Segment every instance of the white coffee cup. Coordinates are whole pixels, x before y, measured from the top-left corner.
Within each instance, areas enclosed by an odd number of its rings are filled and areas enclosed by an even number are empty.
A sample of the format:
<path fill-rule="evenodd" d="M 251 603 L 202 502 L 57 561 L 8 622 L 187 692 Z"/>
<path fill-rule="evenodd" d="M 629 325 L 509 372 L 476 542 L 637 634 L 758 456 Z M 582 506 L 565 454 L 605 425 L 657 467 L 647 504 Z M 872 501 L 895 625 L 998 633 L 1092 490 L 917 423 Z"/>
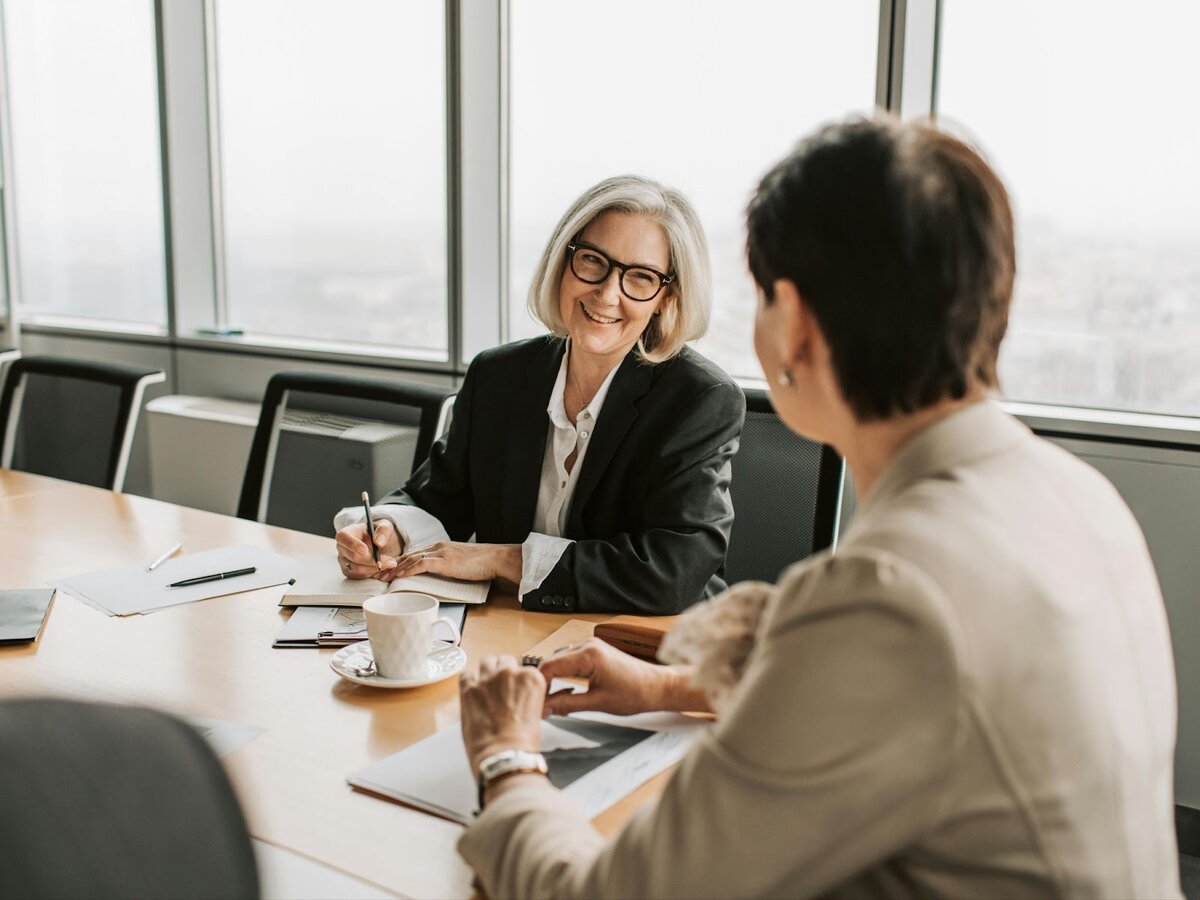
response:
<path fill-rule="evenodd" d="M 371 648 L 378 673 L 385 678 L 409 680 L 427 676 L 429 656 L 438 650 L 433 649 L 433 630 L 438 623 L 445 623 L 454 635 L 452 647 L 461 644 L 461 635 L 455 623 L 447 617 L 438 617 L 439 602 L 430 595 L 411 592 L 396 592 L 377 595 L 366 600 L 363 605 Z"/>

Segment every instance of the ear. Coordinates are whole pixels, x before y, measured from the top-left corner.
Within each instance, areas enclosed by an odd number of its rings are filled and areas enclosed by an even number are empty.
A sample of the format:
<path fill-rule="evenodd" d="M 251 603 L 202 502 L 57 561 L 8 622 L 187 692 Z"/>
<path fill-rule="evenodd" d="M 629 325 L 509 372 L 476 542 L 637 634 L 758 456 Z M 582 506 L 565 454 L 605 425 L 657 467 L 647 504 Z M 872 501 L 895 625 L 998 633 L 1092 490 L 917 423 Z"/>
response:
<path fill-rule="evenodd" d="M 777 279 L 773 284 L 773 304 L 778 307 L 777 328 L 772 336 L 779 360 L 790 369 L 811 362 L 815 345 L 819 339 L 819 328 L 814 317 L 795 284 L 787 279 Z"/>
<path fill-rule="evenodd" d="M 663 291 L 661 300 L 654 314 L 655 317 L 659 316 L 677 302 L 677 298 L 673 286 L 667 286 Z"/>

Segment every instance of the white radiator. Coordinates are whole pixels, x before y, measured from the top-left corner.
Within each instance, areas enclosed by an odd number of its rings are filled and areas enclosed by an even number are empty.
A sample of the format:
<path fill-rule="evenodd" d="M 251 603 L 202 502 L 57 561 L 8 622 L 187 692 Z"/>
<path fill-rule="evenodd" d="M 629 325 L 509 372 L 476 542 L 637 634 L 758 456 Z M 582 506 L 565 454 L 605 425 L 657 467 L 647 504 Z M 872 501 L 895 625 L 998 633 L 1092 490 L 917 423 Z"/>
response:
<path fill-rule="evenodd" d="M 152 496 L 161 500 L 229 515 L 236 513 L 244 472 L 260 409 L 259 404 L 196 396 L 170 395 L 151 400 L 145 407 L 149 435 Z"/>
<path fill-rule="evenodd" d="M 378 498 L 405 482 L 411 468 L 418 432 L 417 427 L 328 413 L 287 408 L 264 481 L 269 488 L 264 521 L 318 534 L 331 534 L 332 517 L 339 508 L 356 503 L 363 489 Z M 146 406 L 150 446 L 152 496 L 158 499 L 230 515 L 236 514 L 243 478 L 260 410 L 259 404 L 195 396 L 173 395 L 155 399 Z"/>

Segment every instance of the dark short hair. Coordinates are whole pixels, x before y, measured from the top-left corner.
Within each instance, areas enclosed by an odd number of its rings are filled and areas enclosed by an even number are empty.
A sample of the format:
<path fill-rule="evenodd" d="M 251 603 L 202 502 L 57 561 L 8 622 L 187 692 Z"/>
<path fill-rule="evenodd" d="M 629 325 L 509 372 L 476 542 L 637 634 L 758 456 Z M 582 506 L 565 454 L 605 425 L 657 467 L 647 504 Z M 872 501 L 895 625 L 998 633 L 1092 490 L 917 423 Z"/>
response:
<path fill-rule="evenodd" d="M 866 421 L 919 410 L 946 398 L 962 398 L 973 384 L 998 387 L 997 356 L 1006 329 L 1015 271 L 1014 228 L 1008 196 L 998 177 L 974 148 L 931 125 L 876 118 L 825 126 L 804 140 L 763 178 L 749 205 L 747 250 L 750 270 L 771 303 L 776 279 L 792 280 L 814 316 L 831 348 L 832 362 L 842 393 L 859 419 Z"/>

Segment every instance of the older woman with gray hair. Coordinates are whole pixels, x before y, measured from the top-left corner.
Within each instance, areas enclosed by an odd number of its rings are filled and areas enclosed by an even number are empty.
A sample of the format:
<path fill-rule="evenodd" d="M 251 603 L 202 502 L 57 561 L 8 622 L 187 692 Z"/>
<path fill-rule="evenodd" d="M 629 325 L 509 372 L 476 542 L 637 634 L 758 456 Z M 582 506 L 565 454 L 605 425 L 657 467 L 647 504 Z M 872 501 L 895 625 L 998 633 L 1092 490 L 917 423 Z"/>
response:
<path fill-rule="evenodd" d="M 582 195 L 558 222 L 537 268 L 529 294 L 529 309 L 551 334 L 487 350 L 472 361 L 458 394 L 451 428 L 408 482 L 374 509 L 381 562 L 376 564 L 359 509 L 342 510 L 335 521 L 340 564 L 347 577 L 390 579 L 426 572 L 468 580 L 499 579 L 516 585 L 522 607 L 543 611 L 672 614 L 725 589 L 722 573 L 733 513 L 728 491 L 731 458 L 736 451 L 745 411 L 744 395 L 726 373 L 685 344 L 704 335 L 709 322 L 711 288 L 706 240 L 695 211 L 683 196 L 648 179 L 627 175 L 602 181 Z"/>

